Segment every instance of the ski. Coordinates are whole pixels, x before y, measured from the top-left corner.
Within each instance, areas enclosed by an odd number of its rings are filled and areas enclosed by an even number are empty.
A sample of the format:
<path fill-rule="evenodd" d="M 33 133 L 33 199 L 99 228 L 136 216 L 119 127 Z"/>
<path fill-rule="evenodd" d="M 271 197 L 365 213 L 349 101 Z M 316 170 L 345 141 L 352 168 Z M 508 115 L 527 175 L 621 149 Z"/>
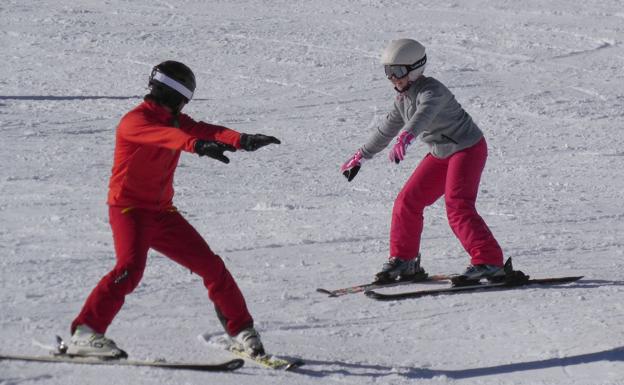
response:
<path fill-rule="evenodd" d="M 232 346 L 228 346 L 227 350 L 239 357 L 243 359 L 251 361 L 263 367 L 271 369 L 280 370 L 290 371 L 304 365 L 304 361 L 300 359 L 291 359 L 279 357 L 270 354 L 266 354 L 261 356 L 252 356 L 243 351 L 236 348 Z"/>
<path fill-rule="evenodd" d="M 47 356 L 41 355 L 20 355 L 0 354 L 0 361 L 5 360 L 12 360 L 32 362 L 53 363 L 63 363 L 93 365 L 145 367 L 181 370 L 204 371 L 233 371 L 240 368 L 244 365 L 244 360 L 240 359 L 234 359 L 218 363 L 198 363 L 176 362 L 170 362 L 158 360 L 139 360 L 117 359 L 103 359 L 95 357 L 85 357 L 71 356 L 63 354 L 56 354 Z"/>
<path fill-rule="evenodd" d="M 240 359 L 234 359 L 218 363 L 200 363 L 178 362 L 168 362 L 164 360 L 129 360 L 125 358 L 86 356 L 76 356 L 67 354 L 68 346 L 61 337 L 56 335 L 56 346 L 48 346 L 38 343 L 36 344 L 50 349 L 50 355 L 22 355 L 0 354 L 0 361 L 5 360 L 11 360 L 32 362 L 55 363 L 65 363 L 91 365 L 125 366 L 140 367 L 149 367 L 165 369 L 201 371 L 233 371 L 240 368 L 244 365 L 244 360 Z"/>
<path fill-rule="evenodd" d="M 446 275 L 433 275 L 431 276 L 425 276 L 414 280 L 404 281 L 397 281 L 384 284 L 376 283 L 369 283 L 351 286 L 332 290 L 321 288 L 317 288 L 316 291 L 320 293 L 326 294 L 330 297 L 338 297 L 346 295 L 370 291 L 375 289 L 391 287 L 417 283 L 421 283 L 445 281 L 450 279 L 450 276 Z"/>
<path fill-rule="evenodd" d="M 488 283 L 480 283 L 458 286 L 454 286 L 436 289 L 422 290 L 392 294 L 385 294 L 370 290 L 365 292 L 365 295 L 376 300 L 387 301 L 438 295 L 447 294 L 454 294 L 472 291 L 494 289 L 505 289 L 516 288 L 529 285 L 551 285 L 568 283 L 576 281 L 584 277 L 582 276 L 575 276 L 533 279 L 529 279 L 529 276 L 522 274 L 523 278 L 518 278 L 506 279 L 502 282 Z"/>

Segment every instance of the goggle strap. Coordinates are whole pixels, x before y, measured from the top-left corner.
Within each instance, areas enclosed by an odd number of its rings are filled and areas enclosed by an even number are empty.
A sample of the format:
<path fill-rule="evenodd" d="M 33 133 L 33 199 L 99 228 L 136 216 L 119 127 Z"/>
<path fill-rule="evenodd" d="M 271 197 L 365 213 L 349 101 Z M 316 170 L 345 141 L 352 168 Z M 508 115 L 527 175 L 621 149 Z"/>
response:
<path fill-rule="evenodd" d="M 182 84 L 168 76 L 162 73 L 155 69 L 152 79 L 164 84 L 175 90 L 181 94 L 189 100 L 191 100 L 193 96 L 193 91 L 190 90 Z"/>
<path fill-rule="evenodd" d="M 426 54 L 423 58 L 409 66 L 408 66 L 410 70 L 414 70 L 419 68 L 425 65 L 427 61 L 427 57 Z"/>

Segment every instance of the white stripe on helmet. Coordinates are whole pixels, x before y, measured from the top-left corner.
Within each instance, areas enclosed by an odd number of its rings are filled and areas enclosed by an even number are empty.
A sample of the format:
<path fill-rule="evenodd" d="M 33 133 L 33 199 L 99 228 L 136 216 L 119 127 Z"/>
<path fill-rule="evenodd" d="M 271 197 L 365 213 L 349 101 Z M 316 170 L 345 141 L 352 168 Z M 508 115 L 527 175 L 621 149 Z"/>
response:
<path fill-rule="evenodd" d="M 177 81 L 158 71 L 157 70 L 153 76 L 153 79 L 158 81 L 172 88 L 181 94 L 185 97 L 190 101 L 193 96 L 193 91 L 190 90 L 185 86 Z"/>

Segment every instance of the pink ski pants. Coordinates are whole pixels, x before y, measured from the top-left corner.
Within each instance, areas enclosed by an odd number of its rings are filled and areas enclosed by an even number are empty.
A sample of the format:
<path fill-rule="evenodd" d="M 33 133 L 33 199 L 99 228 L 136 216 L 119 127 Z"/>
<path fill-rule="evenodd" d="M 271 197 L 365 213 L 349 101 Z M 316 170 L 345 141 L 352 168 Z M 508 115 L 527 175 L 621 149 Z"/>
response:
<path fill-rule="evenodd" d="M 445 159 L 439 159 L 428 153 L 417 167 L 395 200 L 392 217 L 390 240 L 390 255 L 405 259 L 415 258 L 419 254 L 423 224 L 423 214 L 424 208 L 431 205 L 444 194 L 448 221 L 452 230 L 470 256 L 472 264 L 489 264 L 503 266 L 503 254 L 499 245 L 484 221 L 477 212 L 475 206 L 481 175 L 485 165 L 487 156 L 487 145 L 484 138 L 473 146 L 458 152 Z"/>

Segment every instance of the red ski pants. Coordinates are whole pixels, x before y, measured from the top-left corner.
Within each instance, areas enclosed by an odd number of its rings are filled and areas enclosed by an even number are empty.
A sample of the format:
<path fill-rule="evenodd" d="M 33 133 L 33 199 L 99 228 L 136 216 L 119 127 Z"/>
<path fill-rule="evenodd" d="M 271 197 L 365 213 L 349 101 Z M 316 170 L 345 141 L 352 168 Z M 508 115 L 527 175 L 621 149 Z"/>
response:
<path fill-rule="evenodd" d="M 109 213 L 116 253 L 116 264 L 112 271 L 103 277 L 88 297 L 79 315 L 73 322 L 71 328 L 72 333 L 78 325 L 86 325 L 99 333 L 104 333 L 124 303 L 125 296 L 133 291 L 141 280 L 146 263 L 148 249 L 152 248 L 195 273 L 202 278 L 210 299 L 214 304 L 227 332 L 231 335 L 237 334 L 240 330 L 253 325 L 253 320 L 247 309 L 243 296 L 236 283 L 219 256 L 213 253 L 199 233 L 176 210 L 160 211 L 137 209 L 125 209 L 118 207 L 109 207 Z"/>
<path fill-rule="evenodd" d="M 472 264 L 489 264 L 503 266 L 503 255 L 502 250 L 484 221 L 477 212 L 475 206 L 481 175 L 485 165 L 487 156 L 487 145 L 484 138 L 475 145 L 458 152 L 445 159 L 440 159 L 428 154 L 417 167 L 395 200 L 392 217 L 390 240 L 390 255 L 405 259 L 415 258 L 419 254 L 423 221 L 424 208 L 431 205 L 444 194 L 448 221 L 454 233 L 470 256 Z"/>

